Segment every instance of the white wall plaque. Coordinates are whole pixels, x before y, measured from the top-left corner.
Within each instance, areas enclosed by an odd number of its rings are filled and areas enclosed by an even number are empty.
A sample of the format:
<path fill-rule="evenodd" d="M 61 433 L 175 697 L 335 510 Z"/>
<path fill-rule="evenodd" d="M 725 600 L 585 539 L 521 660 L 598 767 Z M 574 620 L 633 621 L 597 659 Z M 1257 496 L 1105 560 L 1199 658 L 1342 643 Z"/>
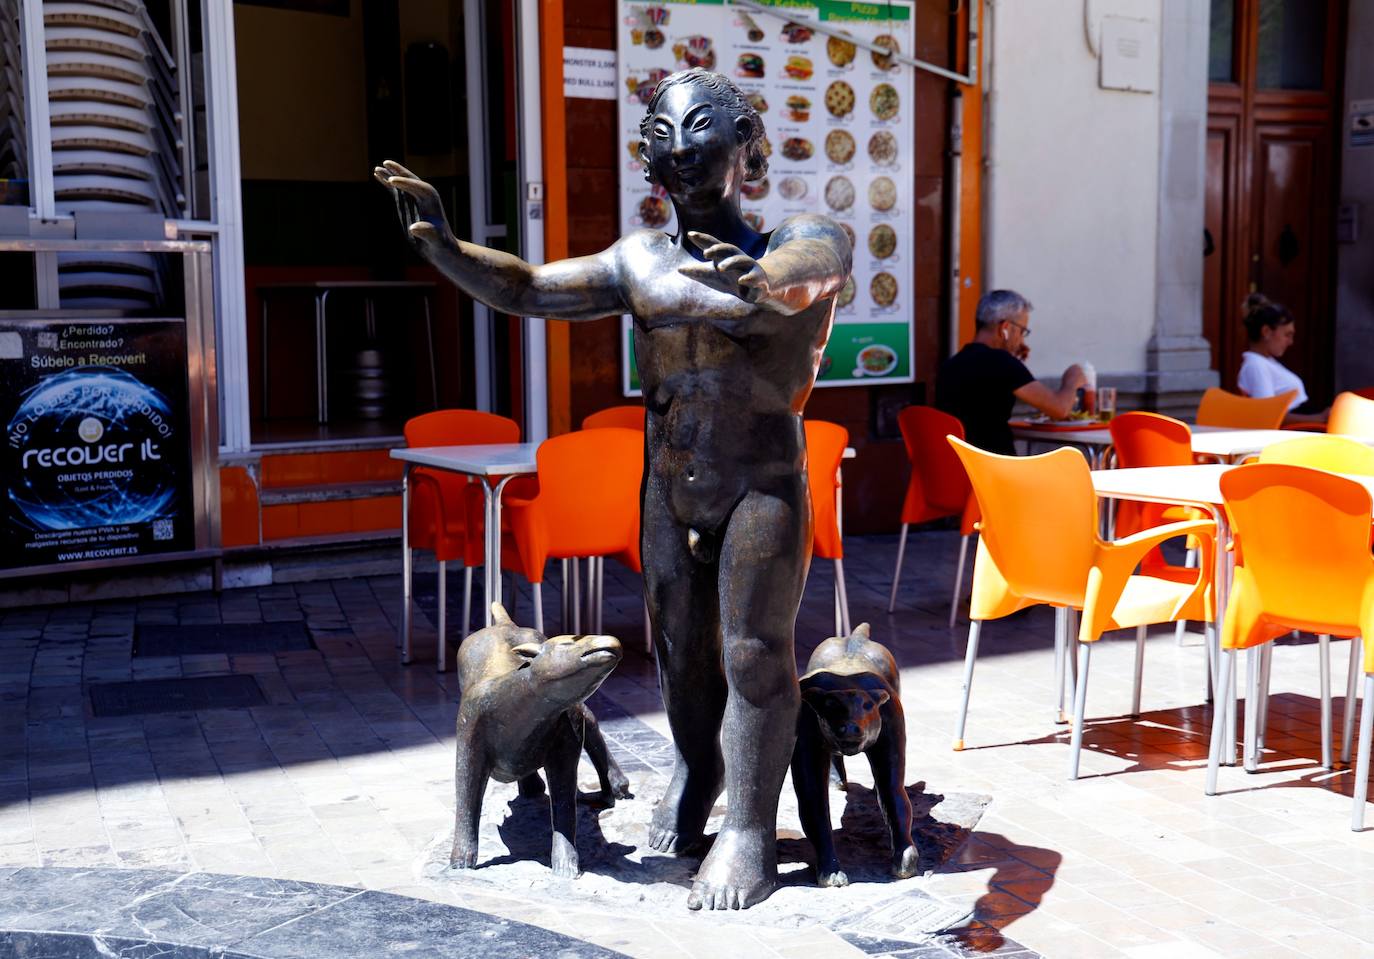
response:
<path fill-rule="evenodd" d="M 595 48 L 564 47 L 564 97 L 616 100 L 617 78 L 617 57 L 615 51 Z"/>

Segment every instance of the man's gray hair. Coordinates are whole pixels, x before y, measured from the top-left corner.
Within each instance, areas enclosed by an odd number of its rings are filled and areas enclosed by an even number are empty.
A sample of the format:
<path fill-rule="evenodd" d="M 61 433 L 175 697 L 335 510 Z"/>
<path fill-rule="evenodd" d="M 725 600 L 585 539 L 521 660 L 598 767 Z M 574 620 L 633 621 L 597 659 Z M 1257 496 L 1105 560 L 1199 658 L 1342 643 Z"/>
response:
<path fill-rule="evenodd" d="M 1031 311 L 1034 307 L 1024 296 L 1012 290 L 993 290 L 982 296 L 977 305 L 975 320 L 977 328 L 982 329 L 994 326 L 1002 322 L 1013 321 L 1018 314 Z"/>

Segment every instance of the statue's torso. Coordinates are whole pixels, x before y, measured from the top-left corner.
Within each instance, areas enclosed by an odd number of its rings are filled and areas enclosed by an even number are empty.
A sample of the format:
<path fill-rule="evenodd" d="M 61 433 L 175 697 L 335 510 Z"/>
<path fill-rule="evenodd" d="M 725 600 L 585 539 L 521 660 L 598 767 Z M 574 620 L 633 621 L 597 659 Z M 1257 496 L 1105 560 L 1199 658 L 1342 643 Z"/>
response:
<path fill-rule="evenodd" d="M 646 406 L 650 471 L 669 484 L 674 510 L 682 520 L 711 528 L 746 491 L 769 486 L 773 480 L 794 480 L 802 470 L 804 441 L 800 416 L 814 383 L 832 322 L 835 298 L 828 297 L 793 315 L 785 315 L 713 289 L 678 272 L 678 267 L 697 262 L 664 234 L 642 231 L 624 239 L 624 289 L 634 320 L 635 355 Z"/>

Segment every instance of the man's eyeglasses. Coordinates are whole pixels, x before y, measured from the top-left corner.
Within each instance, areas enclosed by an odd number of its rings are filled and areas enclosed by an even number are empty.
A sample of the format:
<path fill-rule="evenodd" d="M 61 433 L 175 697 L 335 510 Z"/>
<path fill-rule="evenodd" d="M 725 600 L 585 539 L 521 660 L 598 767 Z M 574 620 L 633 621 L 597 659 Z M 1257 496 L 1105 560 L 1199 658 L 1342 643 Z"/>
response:
<path fill-rule="evenodd" d="M 1010 321 L 1005 321 L 1010 326 L 1017 328 L 1022 331 L 1023 337 L 1028 337 L 1031 333 L 1031 329 L 1028 325 L 1024 325 Z"/>

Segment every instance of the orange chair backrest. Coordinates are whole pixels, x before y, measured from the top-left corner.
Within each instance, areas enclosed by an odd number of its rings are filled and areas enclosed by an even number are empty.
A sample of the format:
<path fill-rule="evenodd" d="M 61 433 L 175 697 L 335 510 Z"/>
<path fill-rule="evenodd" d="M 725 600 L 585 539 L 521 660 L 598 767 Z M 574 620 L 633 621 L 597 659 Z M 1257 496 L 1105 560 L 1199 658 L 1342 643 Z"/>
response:
<path fill-rule="evenodd" d="M 813 515 L 813 552 L 816 557 L 826 559 L 843 559 L 843 551 L 836 506 L 837 475 L 849 437 L 848 430 L 836 423 L 807 419 L 804 423 L 807 451 L 808 477 Z"/>
<path fill-rule="evenodd" d="M 1374 475 L 1374 448 L 1344 436 L 1313 434 L 1273 444 L 1262 450 L 1257 460 L 1261 463 L 1279 463 L 1312 468 L 1329 472 L 1362 475 Z"/>
<path fill-rule="evenodd" d="M 467 409 L 445 409 L 417 416 L 407 421 L 403 430 L 407 446 L 414 447 L 516 443 L 520 442 L 520 427 L 514 420 L 495 414 Z"/>
<path fill-rule="evenodd" d="M 1097 501 L 1087 463 L 1079 452 L 1065 447 L 1037 456 L 1015 457 L 986 452 L 956 438 L 948 439 L 964 465 L 976 495 L 981 513 L 981 548 L 986 549 L 1012 591 L 1044 602 L 1081 605 L 1097 545 Z"/>
<path fill-rule="evenodd" d="M 1108 425 L 1119 467 L 1126 468 L 1189 465 L 1193 463 L 1190 429 L 1186 423 L 1164 415 L 1147 412 L 1129 412 L 1114 417 Z"/>
<path fill-rule="evenodd" d="M 550 555 L 557 557 L 616 554 L 637 546 L 641 485 L 644 463 L 644 432 L 622 428 L 605 428 L 572 432 L 548 439 L 539 446 L 536 457 L 540 504 L 544 512 Z"/>
<path fill-rule="evenodd" d="M 1223 474 L 1220 485 L 1236 539 L 1243 552 L 1246 574 L 1258 589 L 1260 603 L 1267 614 L 1291 622 L 1319 624 L 1358 624 L 1365 583 L 1374 575 L 1374 561 L 1370 553 L 1371 514 L 1374 509 L 1368 489 L 1353 480 L 1319 470 L 1279 463 L 1261 463 L 1238 467 Z"/>
<path fill-rule="evenodd" d="M 1370 399 L 1353 392 L 1343 392 L 1337 396 L 1331 408 L 1327 424 L 1327 433 L 1374 438 L 1374 399 Z"/>
<path fill-rule="evenodd" d="M 905 523 L 917 523 L 961 513 L 969 502 L 971 487 L 964 467 L 945 438 L 950 435 L 963 439 L 965 435 L 963 425 L 956 417 L 927 406 L 909 406 L 898 413 L 898 422 L 912 470 L 903 505 L 901 521 Z"/>
<path fill-rule="evenodd" d="M 601 410 L 585 417 L 582 423 L 582 429 L 611 428 L 626 428 L 644 431 L 646 414 L 645 407 L 638 405 L 620 405 Z"/>
<path fill-rule="evenodd" d="M 1198 425 L 1225 427 L 1244 429 L 1276 429 L 1281 427 L 1290 404 L 1296 394 L 1292 390 L 1272 397 L 1254 398 L 1243 396 L 1213 387 L 1205 391 L 1198 408 L 1196 419 Z"/>

